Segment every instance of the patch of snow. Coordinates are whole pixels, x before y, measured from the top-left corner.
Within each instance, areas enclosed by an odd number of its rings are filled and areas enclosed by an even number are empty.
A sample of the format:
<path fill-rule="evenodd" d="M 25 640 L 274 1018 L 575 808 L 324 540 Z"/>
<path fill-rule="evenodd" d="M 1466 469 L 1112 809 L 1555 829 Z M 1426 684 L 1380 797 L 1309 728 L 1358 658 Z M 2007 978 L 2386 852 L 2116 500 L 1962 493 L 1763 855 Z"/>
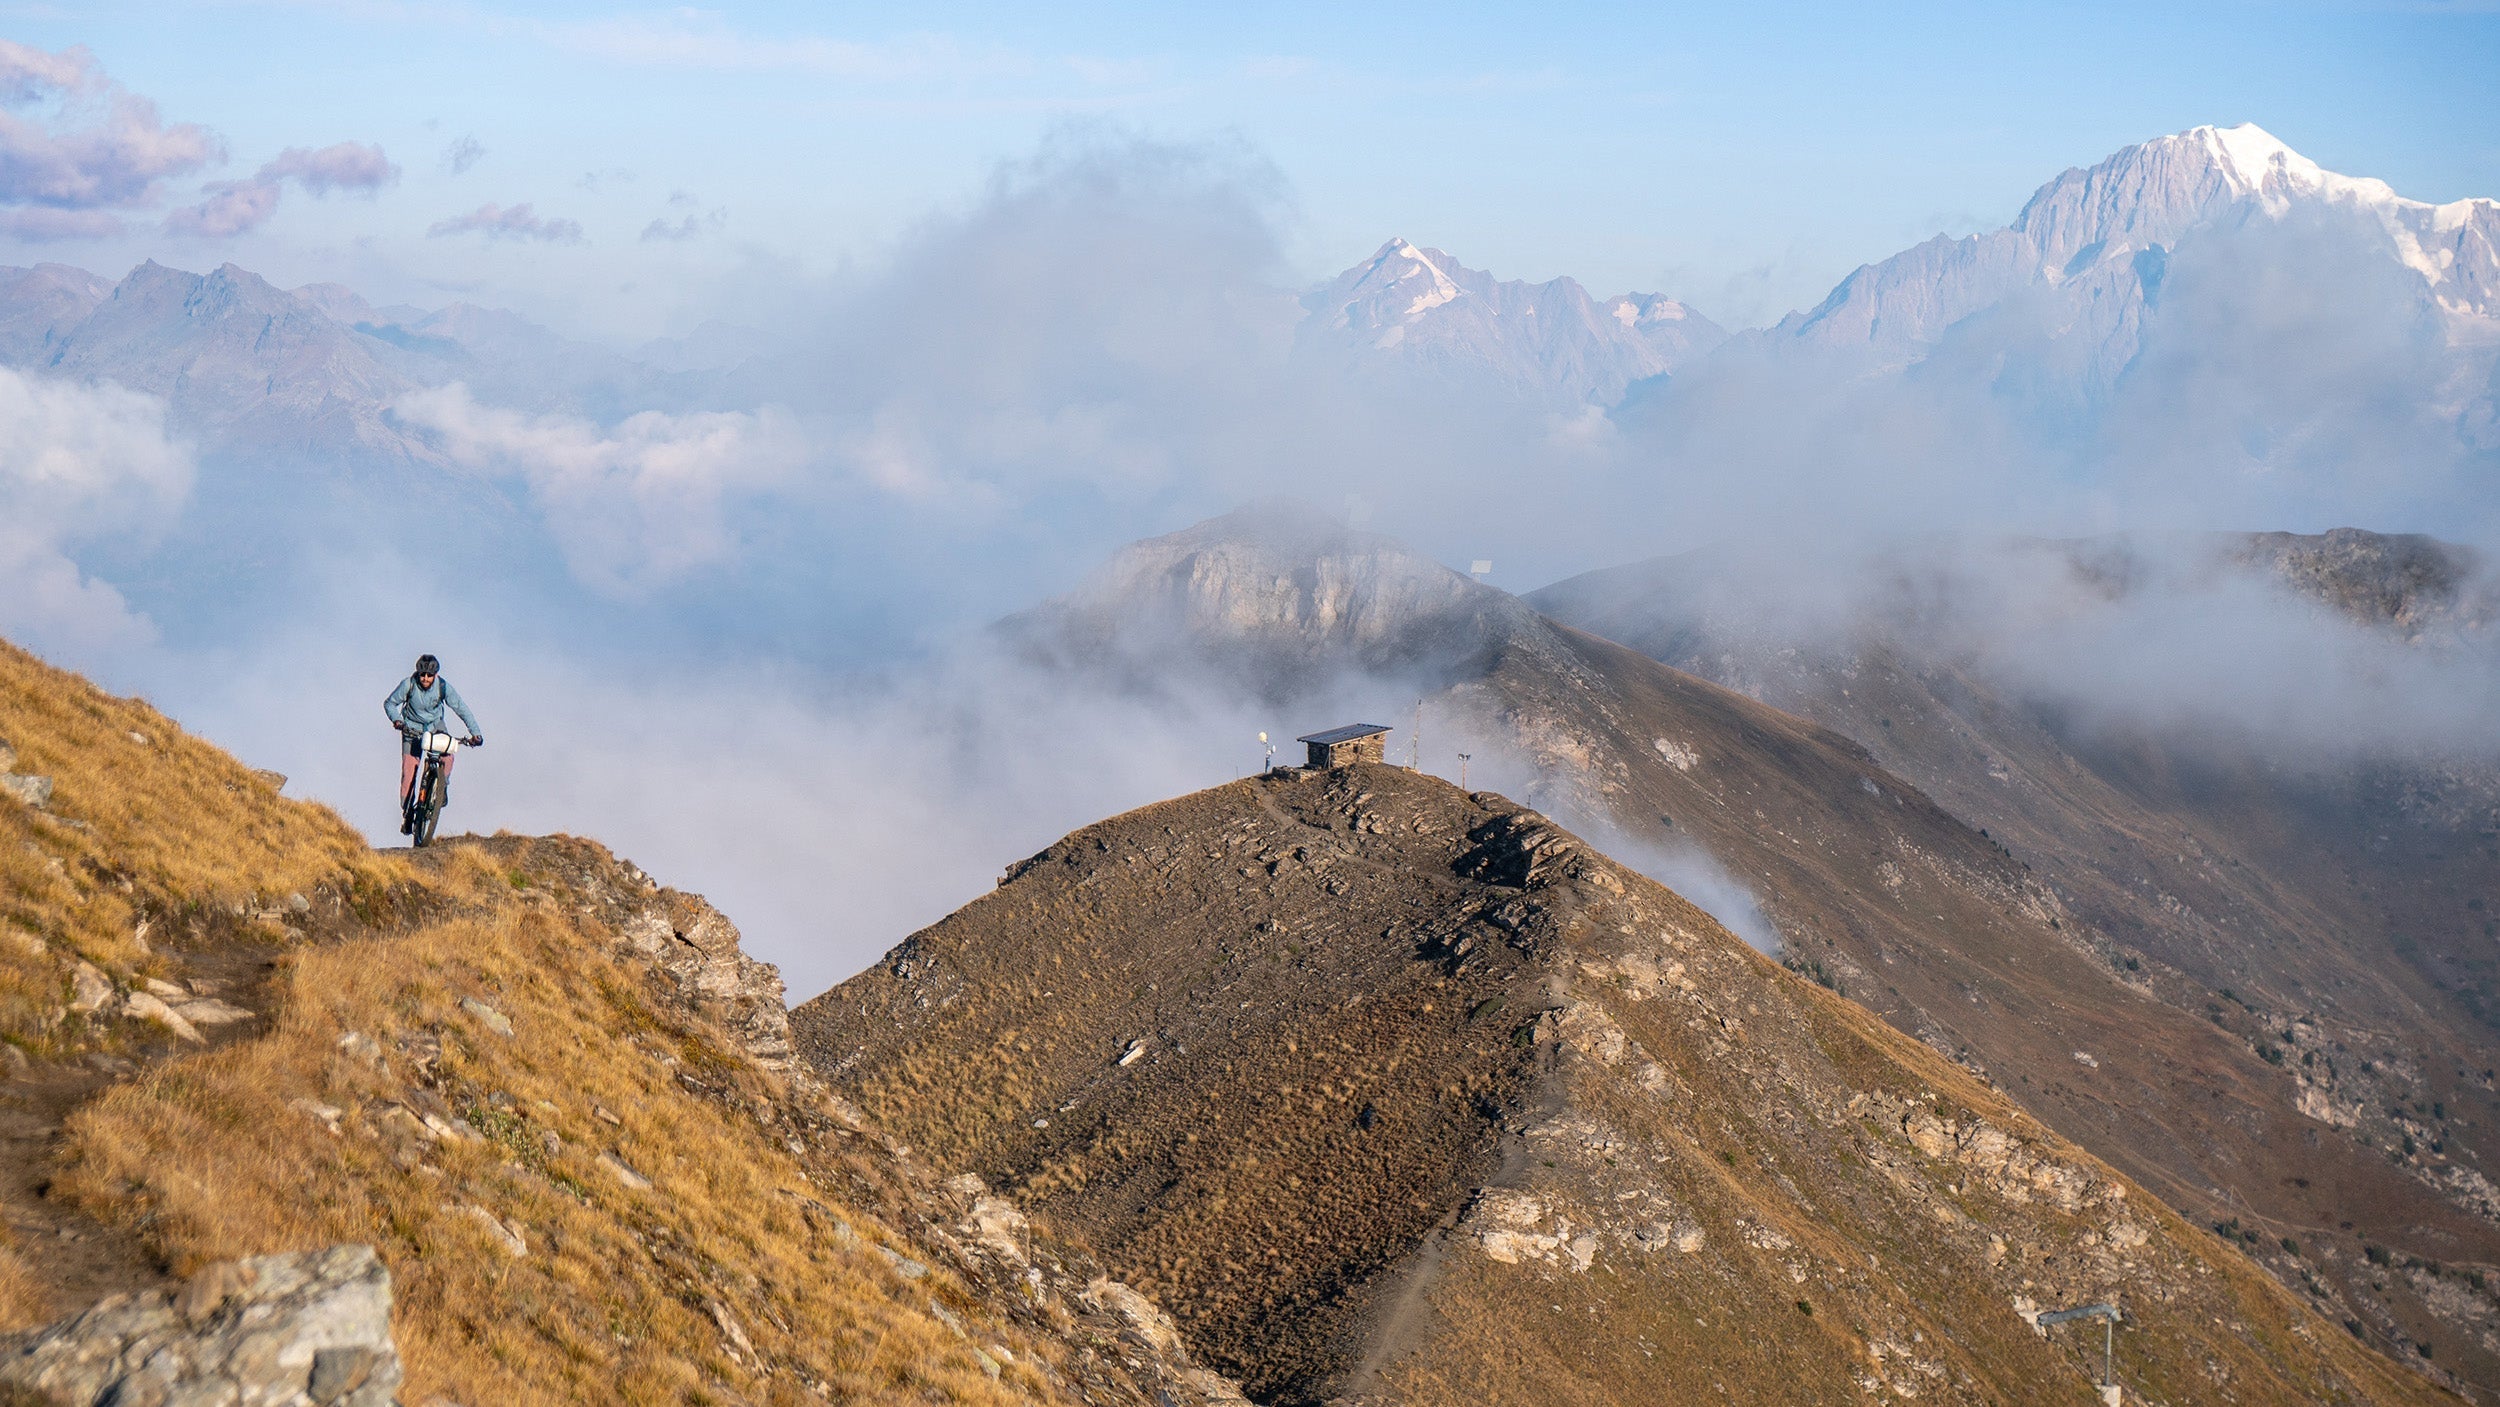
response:
<path fill-rule="evenodd" d="M 1424 312 L 1455 300 L 1462 292 L 1453 281 L 1417 248 L 1403 239 L 1394 241 L 1393 252 L 1413 262 L 1418 268 L 1403 275 L 1399 282 L 1418 273 L 1428 275 L 1432 283 L 1432 289 L 1418 295 L 1402 314 L 1410 320 Z"/>
<path fill-rule="evenodd" d="M 2426 252 L 2421 243 L 2423 235 L 2451 233 L 2476 217 L 2476 207 L 2500 206 L 2489 198 L 2471 198 L 2437 206 L 2399 196 L 2386 182 L 2327 171 L 2252 122 L 2230 127 L 2201 126 L 2161 141 L 2172 144 L 2194 144 L 2203 150 L 2234 196 L 2255 200 L 2267 213 L 2279 217 L 2287 213 L 2295 196 L 2353 205 L 2376 216 L 2398 260 L 2419 274 L 2435 289 L 2446 282 L 2455 257 L 2451 251 Z"/>
<path fill-rule="evenodd" d="M 2490 213 L 2500 213 L 2500 200 L 2480 197 L 2472 197 L 2432 207 L 2432 230 L 2437 233 L 2448 233 L 2460 228 L 2473 218 L 2478 209 Z"/>

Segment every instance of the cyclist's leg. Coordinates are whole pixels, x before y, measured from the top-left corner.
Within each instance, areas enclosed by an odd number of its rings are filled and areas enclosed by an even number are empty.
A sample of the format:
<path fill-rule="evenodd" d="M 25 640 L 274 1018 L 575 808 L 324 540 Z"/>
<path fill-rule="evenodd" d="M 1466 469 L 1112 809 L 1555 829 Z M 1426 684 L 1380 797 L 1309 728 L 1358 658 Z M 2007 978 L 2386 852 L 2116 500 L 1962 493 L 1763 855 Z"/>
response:
<path fill-rule="evenodd" d="M 440 774 L 436 789 L 438 805 L 448 807 L 449 784 L 456 755 L 456 750 L 443 753 L 439 761 Z"/>

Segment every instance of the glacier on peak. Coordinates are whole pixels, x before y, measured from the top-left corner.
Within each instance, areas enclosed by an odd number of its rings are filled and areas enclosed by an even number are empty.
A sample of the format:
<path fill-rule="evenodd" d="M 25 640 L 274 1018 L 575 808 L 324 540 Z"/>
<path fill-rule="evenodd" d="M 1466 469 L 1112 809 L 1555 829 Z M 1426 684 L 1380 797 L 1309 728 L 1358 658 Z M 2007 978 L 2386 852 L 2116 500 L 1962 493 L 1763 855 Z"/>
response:
<path fill-rule="evenodd" d="M 2476 328 L 2500 318 L 2500 203 L 2476 198 L 2436 206 L 2400 196 L 2383 181 L 2328 171 L 2255 123 L 2198 126 L 2122 149 L 2088 168 L 2069 169 L 2041 186 L 2007 227 L 1961 239 L 1938 238 L 1853 272 L 1816 309 L 1784 318 L 1771 335 L 1864 353 L 1896 368 L 1920 360 L 1957 324 L 2028 290 L 2046 290 L 2067 311 L 2052 321 L 2092 343 L 2093 378 L 2104 382 L 2130 361 L 2154 290 L 2181 242 L 2226 237 L 2306 211 L 2352 223 L 2337 240 L 2361 240 L 2421 279 L 2425 298 L 2447 323 L 2452 340 L 2478 340 Z"/>

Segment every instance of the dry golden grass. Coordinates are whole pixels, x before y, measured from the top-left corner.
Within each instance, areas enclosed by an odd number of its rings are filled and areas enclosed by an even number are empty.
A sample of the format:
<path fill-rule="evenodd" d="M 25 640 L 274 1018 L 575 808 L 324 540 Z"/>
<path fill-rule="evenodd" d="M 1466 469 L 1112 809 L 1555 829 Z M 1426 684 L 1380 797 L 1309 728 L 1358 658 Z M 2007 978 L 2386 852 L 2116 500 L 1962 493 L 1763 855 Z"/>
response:
<path fill-rule="evenodd" d="M 48 1305 L 48 1296 L 41 1279 L 27 1263 L 12 1236 L 0 1241 L 0 1327 L 15 1327 L 38 1322 Z"/>
<path fill-rule="evenodd" d="M 430 870 L 375 852 L 328 808 L 296 801 L 141 701 L 117 698 L 0 641 L 0 737 L 16 749 L 15 771 L 53 777 L 53 800 L 40 811 L 0 797 L 0 1038 L 39 1060 L 163 1047 L 163 1033 L 141 1023 L 68 1013 L 74 969 L 89 961 L 122 986 L 236 952 L 281 955 L 267 986 L 249 998 L 270 1020 L 249 1040 L 159 1063 L 70 1116 L 56 1195 L 133 1234 L 178 1274 L 212 1260 L 361 1240 L 391 1265 L 411 1403 L 439 1394 L 466 1404 L 902 1401 L 981 1404 L 1060 1399 L 1032 1368 L 1027 1338 L 985 1323 L 973 1297 L 941 1268 L 907 1282 L 872 1248 L 894 1233 L 837 1205 L 758 1124 L 675 1083 L 680 1069 L 761 1099 L 777 1092 L 720 1032 L 662 1005 L 595 932 L 473 851 Z M 47 1311 L 42 1270 L 0 1239 L 0 1324 L 32 1323 Z M 993 1382 L 967 1339 L 939 1322 L 932 1300 L 1020 1359 Z M 464 996 L 493 1005 L 513 1022 L 507 1039 L 459 1005 Z M 616 1155 L 654 1184 L 637 1190 L 605 1169 L 598 1155 Z M 339 1047 L 350 1030 L 378 1044 L 378 1062 Z M 290 918 L 284 904 L 300 892 L 316 911 Z M 340 1110 L 335 1134 L 310 1106 Z M 427 1113 L 457 1135 L 423 1133 Z"/>
<path fill-rule="evenodd" d="M 72 1120 L 67 1192 L 94 1214 L 137 1229 L 180 1272 L 214 1259 L 354 1241 L 374 1244 L 394 1271 L 410 1402 L 438 1393 L 468 1404 L 802 1402 L 801 1377 L 836 1399 L 1000 1403 L 1053 1395 L 1023 1364 L 990 1381 L 967 1343 L 932 1315 L 931 1296 L 972 1307 L 940 1270 L 915 1283 L 900 1278 L 870 1245 L 891 1235 L 874 1221 L 832 1208 L 798 1162 L 752 1123 L 677 1086 L 677 1070 L 763 1092 L 764 1073 L 725 1055 L 717 1032 L 687 1025 L 649 999 L 641 978 L 549 904 L 534 904 L 474 851 L 450 867 L 471 913 L 397 936 L 299 952 L 280 975 L 274 1028 L 259 1039 L 165 1065 L 92 1103 Z M 416 1132 L 414 1120 L 432 1109 L 469 1135 L 456 1143 Z M 490 1004 L 513 1024 L 508 1039 L 460 1004 L 464 996 Z M 633 1190 L 598 1161 L 615 1154 L 656 1185 Z M 379 1043 L 378 1064 L 340 1047 L 351 1030 Z M 305 1101 L 343 1111 L 335 1135 Z M 515 1256 L 490 1218 L 527 1242 Z M 433 1078 L 417 1054 L 439 1042 Z M 754 1346 L 738 1352 L 723 1313 Z"/>
<path fill-rule="evenodd" d="M 283 941 L 285 930 L 260 915 L 293 893 L 327 892 L 367 905 L 409 879 L 404 866 L 370 853 L 359 835 L 326 807 L 291 800 L 219 749 L 193 738 L 143 701 L 117 698 L 0 640 L 0 738 L 15 747 L 15 771 L 53 778 L 53 799 L 42 812 L 0 796 L 0 1038 L 40 1057 L 114 1042 L 114 1031 L 63 1015 L 70 972 L 81 958 L 120 980 L 160 969 L 143 932 L 252 932 L 269 941 Z"/>

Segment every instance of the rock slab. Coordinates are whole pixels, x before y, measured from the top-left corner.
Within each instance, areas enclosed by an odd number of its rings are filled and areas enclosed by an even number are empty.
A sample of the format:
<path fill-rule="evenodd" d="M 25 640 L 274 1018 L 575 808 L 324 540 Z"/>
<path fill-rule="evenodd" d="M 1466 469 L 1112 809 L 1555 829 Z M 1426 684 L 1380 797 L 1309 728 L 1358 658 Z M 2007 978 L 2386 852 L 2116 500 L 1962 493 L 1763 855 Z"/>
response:
<path fill-rule="evenodd" d="M 323 1250 L 212 1264 L 179 1290 L 110 1296 L 78 1315 L 0 1341 L 0 1391 L 11 1388 L 66 1407 L 391 1407 L 403 1376 L 390 1328 L 391 1289 L 388 1270 L 368 1245 L 339 1245 Z"/>

